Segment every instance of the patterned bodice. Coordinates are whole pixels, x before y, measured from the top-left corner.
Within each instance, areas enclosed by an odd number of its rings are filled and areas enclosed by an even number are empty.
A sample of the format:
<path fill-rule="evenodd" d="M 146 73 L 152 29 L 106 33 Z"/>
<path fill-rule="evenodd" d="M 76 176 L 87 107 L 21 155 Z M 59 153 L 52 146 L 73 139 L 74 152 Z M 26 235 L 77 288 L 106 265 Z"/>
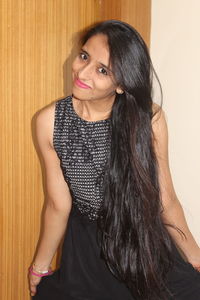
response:
<path fill-rule="evenodd" d="M 54 134 L 53 138 L 54 146 L 61 163 L 61 167 L 65 179 L 69 186 L 72 195 L 73 203 L 79 210 L 82 214 L 87 215 L 89 219 L 94 220 L 98 218 L 98 212 L 102 202 L 103 192 L 103 177 L 109 149 L 110 141 L 110 119 L 92 122 L 81 119 L 76 113 L 73 107 L 71 96 L 56 102 L 54 128 Z"/>

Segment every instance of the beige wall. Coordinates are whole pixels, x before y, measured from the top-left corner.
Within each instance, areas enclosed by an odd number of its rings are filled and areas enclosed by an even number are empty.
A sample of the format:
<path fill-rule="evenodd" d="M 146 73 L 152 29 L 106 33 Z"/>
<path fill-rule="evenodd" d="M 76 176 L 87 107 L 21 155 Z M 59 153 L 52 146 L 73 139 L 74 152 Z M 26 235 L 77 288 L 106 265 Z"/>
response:
<path fill-rule="evenodd" d="M 153 62 L 162 84 L 164 95 L 164 103 L 163 107 L 166 113 L 169 131 L 170 163 L 174 183 L 177 194 L 184 208 L 187 219 L 191 229 L 198 242 L 200 243 L 200 223 L 199 219 L 200 211 L 200 0 L 152 0 L 152 18 L 151 41 L 151 54 Z"/>

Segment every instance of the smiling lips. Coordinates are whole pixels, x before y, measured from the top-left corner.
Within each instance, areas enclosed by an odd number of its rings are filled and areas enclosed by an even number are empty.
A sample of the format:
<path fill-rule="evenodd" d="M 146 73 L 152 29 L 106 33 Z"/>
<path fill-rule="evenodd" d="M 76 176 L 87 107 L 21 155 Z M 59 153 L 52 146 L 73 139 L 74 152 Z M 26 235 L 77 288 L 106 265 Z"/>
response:
<path fill-rule="evenodd" d="M 79 87 L 86 89 L 91 89 L 91 87 L 85 84 L 81 81 L 79 79 L 75 79 L 75 84 Z"/>

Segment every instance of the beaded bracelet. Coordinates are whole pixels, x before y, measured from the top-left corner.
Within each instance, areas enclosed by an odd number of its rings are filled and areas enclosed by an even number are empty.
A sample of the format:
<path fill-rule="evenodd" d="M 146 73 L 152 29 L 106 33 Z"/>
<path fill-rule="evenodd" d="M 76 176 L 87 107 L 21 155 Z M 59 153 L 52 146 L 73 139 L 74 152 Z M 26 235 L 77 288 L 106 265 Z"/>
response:
<path fill-rule="evenodd" d="M 53 270 L 43 271 L 43 273 L 38 273 L 34 272 L 32 265 L 29 269 L 30 274 L 34 275 L 38 277 L 42 277 L 47 276 L 53 274 L 53 271 L 51 271 Z"/>

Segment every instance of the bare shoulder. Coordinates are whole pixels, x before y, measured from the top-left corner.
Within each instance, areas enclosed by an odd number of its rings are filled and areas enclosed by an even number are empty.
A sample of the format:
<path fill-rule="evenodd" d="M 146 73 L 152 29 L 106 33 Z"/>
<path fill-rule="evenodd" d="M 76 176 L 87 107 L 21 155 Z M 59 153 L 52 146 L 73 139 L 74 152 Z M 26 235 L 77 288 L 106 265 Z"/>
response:
<path fill-rule="evenodd" d="M 49 105 L 42 109 L 37 113 L 36 120 L 35 125 L 36 123 L 36 134 L 39 144 L 48 143 L 49 143 L 50 146 L 53 146 L 53 134 L 54 124 L 55 106 L 55 102 L 50 104 Z"/>
<path fill-rule="evenodd" d="M 166 119 L 164 110 L 158 105 L 154 103 L 153 108 L 152 128 L 153 137 L 152 135 L 153 140 L 154 150 L 158 160 L 161 161 L 165 161 L 168 165 L 168 131 Z"/>
<path fill-rule="evenodd" d="M 166 135 L 167 133 L 167 128 L 166 115 L 164 110 L 158 104 L 154 103 L 153 104 L 153 109 L 152 107 L 153 112 L 152 125 L 153 132 L 155 136 Z"/>
<path fill-rule="evenodd" d="M 43 163 L 45 173 L 46 195 L 47 202 L 58 211 L 63 212 L 68 214 L 71 209 L 71 195 L 67 184 L 60 166 L 60 160 L 53 146 L 53 133 L 54 127 L 55 103 L 49 105 L 43 109 L 37 114 L 36 121 L 36 134 L 37 142 L 39 149 L 39 153 Z"/>

